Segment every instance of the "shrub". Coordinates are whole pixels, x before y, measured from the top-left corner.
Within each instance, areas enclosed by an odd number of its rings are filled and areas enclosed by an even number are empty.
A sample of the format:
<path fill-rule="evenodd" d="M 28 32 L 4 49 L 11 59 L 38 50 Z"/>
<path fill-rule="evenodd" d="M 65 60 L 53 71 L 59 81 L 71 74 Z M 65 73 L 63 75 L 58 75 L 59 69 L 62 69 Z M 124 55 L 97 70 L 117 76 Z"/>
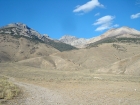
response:
<path fill-rule="evenodd" d="M 0 99 L 4 99 L 9 100 L 18 95 L 20 92 L 19 88 L 12 83 L 9 82 L 4 78 L 0 76 Z"/>

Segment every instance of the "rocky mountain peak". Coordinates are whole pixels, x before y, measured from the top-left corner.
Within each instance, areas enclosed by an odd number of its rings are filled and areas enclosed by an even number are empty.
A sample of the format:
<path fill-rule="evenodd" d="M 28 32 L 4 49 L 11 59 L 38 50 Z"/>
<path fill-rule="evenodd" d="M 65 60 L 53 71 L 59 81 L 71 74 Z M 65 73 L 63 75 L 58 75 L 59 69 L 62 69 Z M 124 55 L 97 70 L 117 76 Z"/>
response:
<path fill-rule="evenodd" d="M 63 36 L 58 40 L 65 41 L 73 41 L 79 39 L 77 37 L 69 35 L 65 35 Z"/>
<path fill-rule="evenodd" d="M 78 48 L 82 48 L 87 42 L 88 39 L 80 38 L 78 38 L 74 36 L 68 35 L 64 35 L 63 37 L 59 39 L 60 41 L 64 43 L 69 44 Z"/>
<path fill-rule="evenodd" d="M 6 26 L 4 27 L 15 27 L 23 29 L 30 29 L 26 24 L 20 23 L 11 23 L 13 24 L 9 24 Z"/>
<path fill-rule="evenodd" d="M 58 40 L 51 39 L 47 34 L 45 34 L 41 35 L 40 33 L 29 27 L 25 24 L 21 23 L 11 23 L 13 24 L 9 24 L 5 26 L 0 28 L 0 35 L 8 34 L 16 37 L 19 38 L 23 36 L 28 37 L 27 39 L 29 40 L 30 39 L 33 41 L 37 42 L 41 42 L 42 44 L 42 42 L 60 51 L 64 51 L 76 49 L 76 48 L 67 44 L 63 43 Z"/>
<path fill-rule="evenodd" d="M 31 37 L 35 36 L 39 38 L 40 40 L 42 36 L 39 32 L 38 32 L 32 29 L 25 24 L 21 23 L 12 23 L 10 24 L 9 24 L 1 28 L 0 29 L 0 33 L 4 33 L 2 34 L 6 33 L 4 34 L 18 35 L 29 37 Z"/>

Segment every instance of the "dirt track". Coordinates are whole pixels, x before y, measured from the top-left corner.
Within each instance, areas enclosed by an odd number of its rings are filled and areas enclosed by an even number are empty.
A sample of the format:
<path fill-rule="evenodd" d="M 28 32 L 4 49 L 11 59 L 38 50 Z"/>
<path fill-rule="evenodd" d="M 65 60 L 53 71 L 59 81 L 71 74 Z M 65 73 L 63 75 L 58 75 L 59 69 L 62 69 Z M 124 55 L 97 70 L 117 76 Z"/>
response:
<path fill-rule="evenodd" d="M 38 86 L 31 84 L 20 82 L 16 81 L 14 78 L 10 78 L 10 81 L 17 85 L 21 88 L 23 89 L 24 97 L 19 99 L 15 102 L 16 101 L 11 101 L 11 102 L 7 104 L 9 105 L 52 105 L 65 104 L 63 100 L 63 99 L 60 94 L 59 94 L 53 90 L 53 91 L 43 87 Z"/>

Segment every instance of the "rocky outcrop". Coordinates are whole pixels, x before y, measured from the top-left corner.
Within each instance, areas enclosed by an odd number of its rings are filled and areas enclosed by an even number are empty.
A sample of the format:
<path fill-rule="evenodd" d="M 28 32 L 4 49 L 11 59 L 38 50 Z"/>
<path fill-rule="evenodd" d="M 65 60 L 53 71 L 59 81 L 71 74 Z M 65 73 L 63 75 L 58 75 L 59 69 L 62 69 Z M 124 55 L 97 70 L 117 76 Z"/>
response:
<path fill-rule="evenodd" d="M 61 38 L 59 40 L 64 43 L 69 44 L 78 48 L 82 48 L 83 47 L 87 44 L 88 40 L 89 39 L 79 38 L 75 37 L 75 36 L 66 35 Z"/>
<path fill-rule="evenodd" d="M 31 37 L 35 36 L 40 39 L 42 38 L 42 35 L 36 31 L 30 28 L 25 24 L 21 23 L 12 23 L 14 24 L 9 24 L 1 28 L 0 29 L 0 33 L 2 34 L 6 33 L 7 34 L 16 35 L 20 35 L 28 37 L 32 38 Z"/>

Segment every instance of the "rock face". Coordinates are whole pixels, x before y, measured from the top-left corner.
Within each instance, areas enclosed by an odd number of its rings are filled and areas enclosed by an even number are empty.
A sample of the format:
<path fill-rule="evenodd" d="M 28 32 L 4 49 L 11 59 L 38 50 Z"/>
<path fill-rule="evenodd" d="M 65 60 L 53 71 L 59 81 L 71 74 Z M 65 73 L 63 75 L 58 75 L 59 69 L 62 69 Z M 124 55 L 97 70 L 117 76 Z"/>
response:
<path fill-rule="evenodd" d="M 59 39 L 60 41 L 68 44 L 70 44 L 74 41 L 79 39 L 74 36 L 66 35 Z"/>
<path fill-rule="evenodd" d="M 61 38 L 59 40 L 64 43 L 69 44 L 78 48 L 82 48 L 83 47 L 87 44 L 88 40 L 89 39 L 79 38 L 75 37 L 75 36 L 66 35 Z"/>
<path fill-rule="evenodd" d="M 0 33 L 3 33 L 1 34 L 5 33 L 15 35 L 22 35 L 27 37 L 31 37 L 35 36 L 39 38 L 40 40 L 42 37 L 42 35 L 36 31 L 30 28 L 26 25 L 22 23 L 14 23 L 12 24 L 8 24 L 8 25 L 1 28 L 0 29 Z"/>

